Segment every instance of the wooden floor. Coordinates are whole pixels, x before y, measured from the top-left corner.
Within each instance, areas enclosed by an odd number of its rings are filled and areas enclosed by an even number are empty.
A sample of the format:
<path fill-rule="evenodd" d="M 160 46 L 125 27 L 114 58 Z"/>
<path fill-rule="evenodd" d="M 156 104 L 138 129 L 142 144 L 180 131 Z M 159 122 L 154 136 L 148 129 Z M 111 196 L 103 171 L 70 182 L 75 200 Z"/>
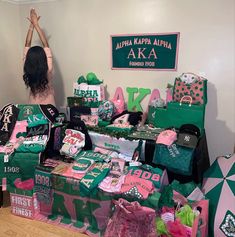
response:
<path fill-rule="evenodd" d="M 19 217 L 12 215 L 10 211 L 10 206 L 6 207 L 0 208 L 0 237 L 87 237 L 87 235 L 82 234 L 72 231 L 53 225 L 49 224 L 39 221 L 30 220 L 25 218 Z"/>

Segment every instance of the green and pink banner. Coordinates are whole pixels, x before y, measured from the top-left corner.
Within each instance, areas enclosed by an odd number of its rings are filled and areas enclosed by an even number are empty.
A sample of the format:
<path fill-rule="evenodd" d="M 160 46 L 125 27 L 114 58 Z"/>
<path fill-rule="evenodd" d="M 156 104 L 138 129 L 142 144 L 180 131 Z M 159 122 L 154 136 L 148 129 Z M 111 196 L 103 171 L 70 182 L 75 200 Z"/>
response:
<path fill-rule="evenodd" d="M 148 34 L 119 35 L 111 35 L 112 68 L 113 69 L 128 69 L 151 70 L 165 70 L 169 71 L 171 70 L 175 71 L 177 68 L 178 55 L 179 39 L 179 32 L 177 33 Z"/>
<path fill-rule="evenodd" d="M 90 236 L 100 236 L 101 232 L 105 229 L 111 214 L 112 200 L 112 196 L 102 191 L 98 191 L 85 196 L 79 189 L 79 180 L 59 175 L 50 174 L 50 172 L 36 169 L 35 176 L 35 187 L 37 196 L 39 200 L 40 214 L 35 217 L 35 219 L 47 222 L 52 224 L 61 225 L 66 228 L 88 234 Z M 47 182 L 50 176 L 52 182 Z"/>

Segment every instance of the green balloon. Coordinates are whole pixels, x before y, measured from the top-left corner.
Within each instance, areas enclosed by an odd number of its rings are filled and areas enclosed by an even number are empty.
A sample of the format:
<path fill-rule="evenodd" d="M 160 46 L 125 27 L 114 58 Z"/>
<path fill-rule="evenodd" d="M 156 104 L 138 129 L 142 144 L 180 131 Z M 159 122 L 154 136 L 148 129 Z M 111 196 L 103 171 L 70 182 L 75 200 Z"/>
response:
<path fill-rule="evenodd" d="M 97 77 L 95 73 L 91 72 L 89 73 L 88 73 L 86 77 L 87 81 L 87 84 L 92 85 L 97 85 L 102 84 L 103 81 L 100 81 Z"/>
<path fill-rule="evenodd" d="M 80 76 L 77 81 L 78 84 L 84 83 L 88 83 L 87 82 L 84 76 Z"/>
<path fill-rule="evenodd" d="M 97 77 L 95 73 L 91 72 L 89 72 L 86 77 L 87 80 L 90 80 L 97 79 Z"/>

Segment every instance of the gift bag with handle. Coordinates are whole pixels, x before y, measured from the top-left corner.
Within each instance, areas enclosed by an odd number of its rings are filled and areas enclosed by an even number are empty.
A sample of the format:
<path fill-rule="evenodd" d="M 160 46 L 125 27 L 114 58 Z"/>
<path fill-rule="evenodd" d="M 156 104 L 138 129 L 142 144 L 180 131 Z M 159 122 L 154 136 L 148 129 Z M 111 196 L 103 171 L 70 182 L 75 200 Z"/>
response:
<path fill-rule="evenodd" d="M 183 73 L 181 76 L 176 78 L 174 83 L 173 96 L 173 101 L 175 101 L 179 102 L 183 96 L 191 96 L 192 98 L 192 104 L 206 104 L 207 102 L 207 80 L 204 78 L 197 75 L 193 73 Z"/>
<path fill-rule="evenodd" d="M 119 237 L 117 236 L 124 237 L 156 237 L 156 233 L 155 222 L 156 215 L 154 210 L 150 208 L 142 206 L 136 201 L 132 202 L 128 202 L 127 200 L 120 198 L 118 201 L 114 200 L 115 210 L 108 224 L 105 232 L 104 237 Z"/>
<path fill-rule="evenodd" d="M 182 125 L 185 124 L 193 124 L 198 127 L 202 130 L 204 129 L 205 113 L 205 105 L 203 104 L 193 104 L 193 98 L 190 96 L 183 96 L 180 101 L 181 102 L 169 102 L 167 106 L 168 112 L 169 113 L 170 121 L 174 120 L 174 124 L 170 126 L 174 126 L 178 128 Z"/>
<path fill-rule="evenodd" d="M 209 200 L 201 200 L 199 201 L 194 203 L 191 205 L 195 208 L 199 208 L 200 210 L 200 214 L 196 219 L 193 224 L 192 231 L 192 237 L 199 237 L 197 236 L 203 237 L 207 237 L 208 235 L 208 218 L 209 204 Z"/>
<path fill-rule="evenodd" d="M 205 114 L 205 105 L 203 104 L 192 104 L 192 98 L 189 96 L 183 96 L 180 101 L 181 102 L 172 101 L 168 103 L 166 108 L 156 108 L 155 112 L 154 113 L 154 126 L 162 128 L 174 127 L 179 128 L 184 124 L 193 124 L 198 127 L 202 132 L 204 128 Z"/>

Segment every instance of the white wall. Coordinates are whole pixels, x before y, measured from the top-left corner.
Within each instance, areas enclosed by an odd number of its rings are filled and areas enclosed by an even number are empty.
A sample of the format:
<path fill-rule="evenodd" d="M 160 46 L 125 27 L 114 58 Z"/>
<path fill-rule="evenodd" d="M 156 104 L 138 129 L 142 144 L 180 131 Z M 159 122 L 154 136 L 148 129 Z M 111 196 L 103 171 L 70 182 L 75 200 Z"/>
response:
<path fill-rule="evenodd" d="M 21 38 L 19 19 L 19 6 L 3 2 L 0 1 L 0 18 L 1 16 L 0 25 L 0 107 L 8 103 L 20 103 L 26 100 L 25 88 L 22 82 L 21 69 L 21 62 L 20 64 L 21 56 Z"/>
<path fill-rule="evenodd" d="M 235 142 L 235 97 L 234 93 L 235 85 L 235 62 L 234 58 L 235 28 L 235 0 L 229 0 L 173 0 L 93 0 L 60 0 L 51 2 L 23 5 L 19 5 L 20 19 L 21 40 L 16 41 L 21 45 L 14 44 L 14 47 L 22 47 L 28 24 L 26 17 L 31 6 L 35 7 L 41 16 L 41 24 L 50 38 L 49 43 L 53 51 L 55 60 L 55 82 L 58 106 L 66 105 L 66 97 L 72 95 L 72 84 L 81 74 L 85 75 L 91 71 L 95 72 L 99 78 L 104 80 L 108 92 L 112 97 L 117 86 L 128 87 L 134 87 L 157 88 L 164 92 L 167 83 L 173 83 L 176 76 L 184 72 L 204 73 L 209 82 L 208 89 L 208 102 L 206 114 L 206 129 L 210 158 L 212 162 L 216 156 L 232 152 Z M 110 70 L 110 35 L 115 34 L 148 33 L 163 33 L 165 32 L 180 32 L 178 67 L 177 72 Z M 6 20 L 12 20 L 10 15 L 6 15 Z M 24 95 L 24 89 L 22 91 L 20 97 Z M 9 34 L 13 34 L 10 30 L 8 26 Z M 10 50 L 6 48 L 5 53 Z M 144 105 L 148 104 L 146 99 Z"/>

